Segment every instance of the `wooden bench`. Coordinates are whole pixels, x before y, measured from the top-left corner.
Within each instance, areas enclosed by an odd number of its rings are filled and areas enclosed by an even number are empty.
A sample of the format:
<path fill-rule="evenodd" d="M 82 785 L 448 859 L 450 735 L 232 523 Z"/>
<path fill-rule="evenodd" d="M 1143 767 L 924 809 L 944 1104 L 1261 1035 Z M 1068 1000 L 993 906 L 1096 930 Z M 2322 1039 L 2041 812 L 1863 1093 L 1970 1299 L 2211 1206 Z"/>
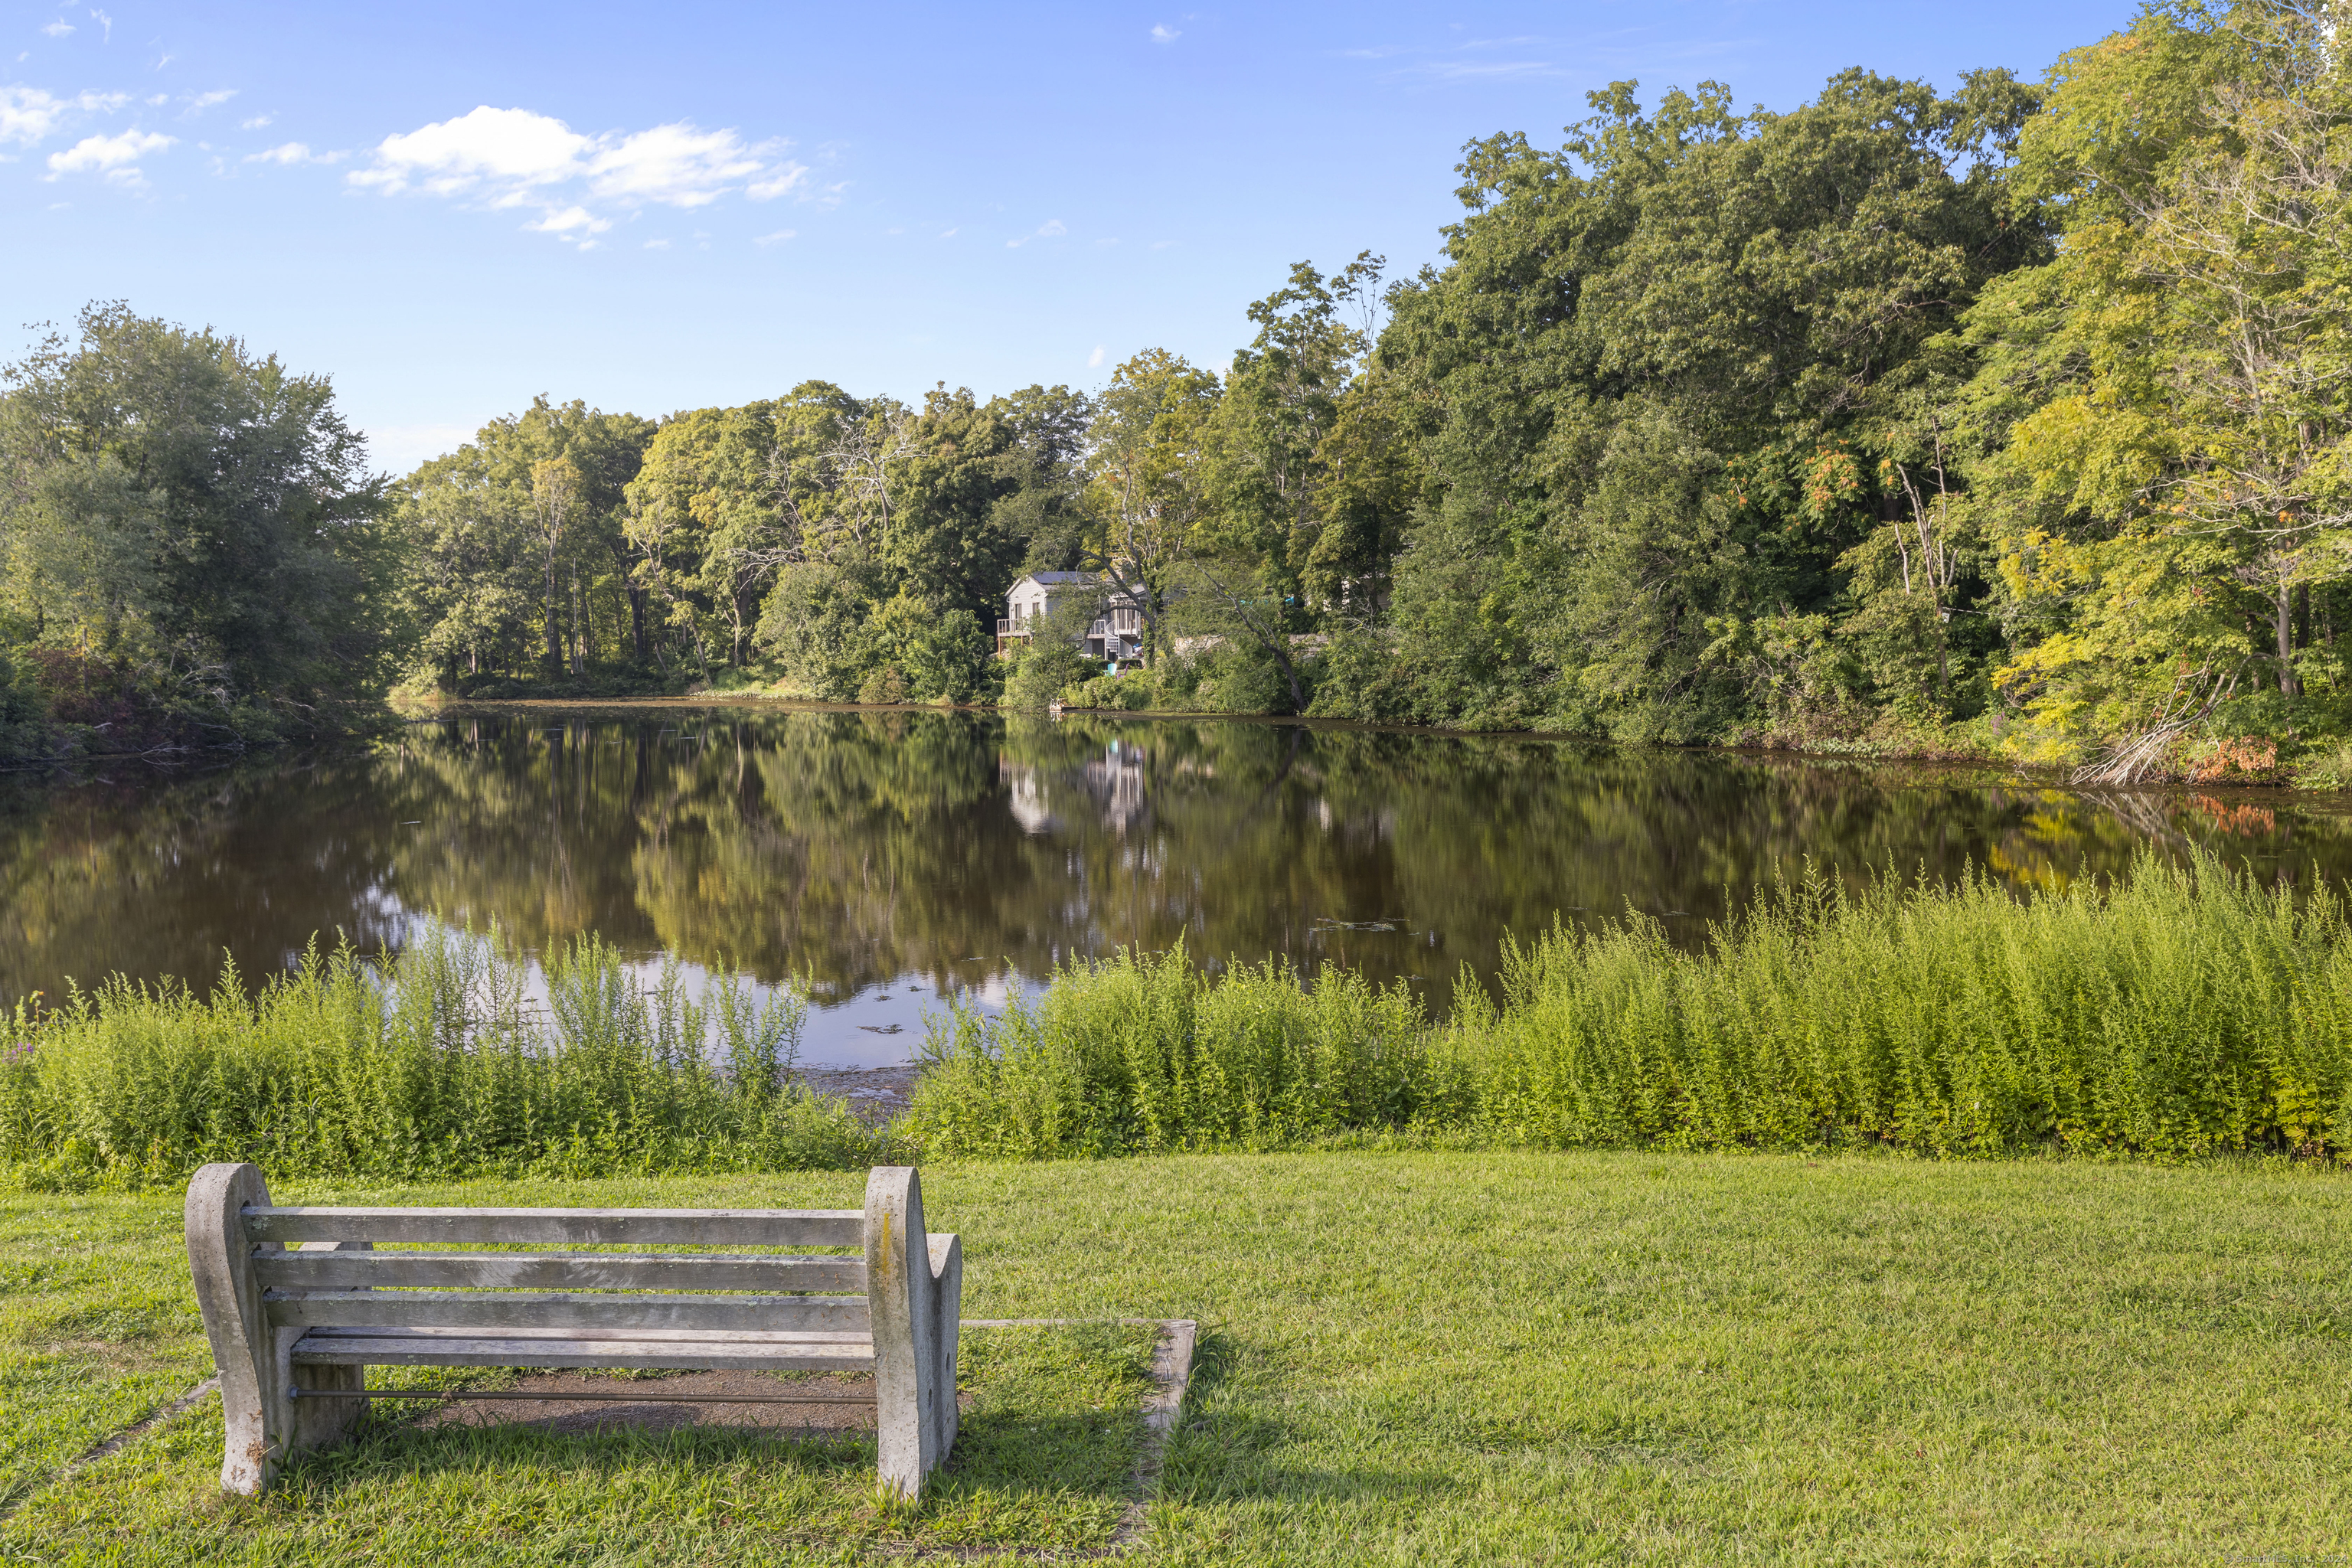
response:
<path fill-rule="evenodd" d="M 247 1163 L 211 1163 L 195 1174 L 186 1196 L 185 1235 L 196 1292 L 219 1375 L 226 1422 L 224 1489 L 257 1496 L 292 1454 L 340 1440 L 366 1405 L 365 1366 L 406 1365 L 870 1372 L 876 1378 L 879 1480 L 899 1498 L 913 1499 L 954 1442 L 961 1261 L 957 1237 L 926 1234 L 917 1171 L 907 1166 L 872 1169 L 863 1211 L 283 1207 L 272 1205 L 260 1171 Z M 728 1253 L 519 1250 L 541 1247 L 681 1247 L 737 1250 Z M 779 1253 L 786 1247 L 863 1247 L 863 1257 Z M 428 1250 L 374 1251 L 376 1243 L 421 1246 Z"/>

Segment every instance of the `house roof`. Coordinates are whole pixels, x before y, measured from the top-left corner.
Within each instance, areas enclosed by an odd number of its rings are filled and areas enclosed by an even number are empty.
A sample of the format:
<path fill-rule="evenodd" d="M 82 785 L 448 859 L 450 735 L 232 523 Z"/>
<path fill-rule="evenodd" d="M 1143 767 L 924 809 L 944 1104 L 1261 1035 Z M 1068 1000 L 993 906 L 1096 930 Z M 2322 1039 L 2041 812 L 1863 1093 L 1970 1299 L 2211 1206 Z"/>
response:
<path fill-rule="evenodd" d="M 1101 574 L 1090 572 L 1053 570 L 1034 572 L 1024 574 L 1024 581 L 1034 581 L 1042 585 L 1055 585 L 1075 583 L 1101 581 Z"/>

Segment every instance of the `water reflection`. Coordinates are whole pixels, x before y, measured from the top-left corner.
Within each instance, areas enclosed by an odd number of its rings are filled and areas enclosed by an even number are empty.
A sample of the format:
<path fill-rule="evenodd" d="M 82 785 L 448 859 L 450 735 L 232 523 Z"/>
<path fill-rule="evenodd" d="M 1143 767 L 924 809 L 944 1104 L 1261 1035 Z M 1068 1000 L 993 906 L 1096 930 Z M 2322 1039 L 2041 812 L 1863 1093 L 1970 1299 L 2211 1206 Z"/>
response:
<path fill-rule="evenodd" d="M 2252 792 L 2090 796 L 1927 770 L 1834 767 L 1722 753 L 1602 752 L 1545 738 L 1462 738 L 1250 721 L 1046 721 L 955 713 L 802 711 L 715 704 L 486 714 L 422 728 L 373 754 L 274 759 L 192 778 L 123 773 L 57 787 L 0 785 L 0 1000 L 110 972 L 210 977 L 226 950 L 248 974 L 281 965 L 315 931 L 344 931 L 364 947 L 395 943 L 418 912 L 506 927 L 531 948 L 589 928 L 634 951 L 738 963 L 765 979 L 807 974 L 821 1007 L 813 1047 L 844 1058 L 902 1053 L 923 1003 L 945 993 L 1001 998 L 1067 956 L 1185 941 L 1202 957 L 1347 963 L 1381 978 L 1410 976 L 1441 1009 L 1460 965 L 1491 975 L 1500 935 L 1639 908 L 1697 939 L 1739 889 L 1805 857 L 1850 879 L 1886 863 L 1947 876 L 1973 862 L 2017 884 L 2116 870 L 2140 844 L 2207 845 L 2298 882 L 2352 870 L 2352 833 L 2340 802 Z"/>

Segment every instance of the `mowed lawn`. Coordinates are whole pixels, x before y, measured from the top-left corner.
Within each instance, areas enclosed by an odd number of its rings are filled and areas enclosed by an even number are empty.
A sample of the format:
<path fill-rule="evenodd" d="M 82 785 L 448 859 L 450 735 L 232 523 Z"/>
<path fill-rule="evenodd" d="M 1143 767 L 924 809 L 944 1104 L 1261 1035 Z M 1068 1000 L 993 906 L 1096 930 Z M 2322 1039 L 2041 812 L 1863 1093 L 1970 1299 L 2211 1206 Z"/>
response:
<path fill-rule="evenodd" d="M 1619 1154 L 1319 1154 L 926 1168 L 930 1223 L 964 1237 L 968 1317 L 1194 1317 L 1203 1348 L 1139 1560 L 1171 1563 L 2278 1561 L 2352 1555 L 2352 1177 L 2273 1163 L 2195 1166 Z M 858 1454 L 741 1435 L 484 1437 L 385 1421 L 352 1452 L 301 1466 L 282 1496 L 256 1505 L 217 1500 L 217 1405 L 203 1405 L 61 1481 L 58 1466 L 209 1371 L 181 1259 L 177 1196 L 1 1199 L 0 1561 L 424 1563 L 849 1562 L 912 1545 L 1081 1547 L 1106 1537 L 1132 1430 L 1105 1412 L 1136 1387 L 1130 1340 L 981 1351 L 970 1358 L 993 1412 L 927 1513 L 894 1517 L 862 1494 Z M 391 1188 L 279 1188 L 280 1200 L 541 1205 L 856 1206 L 862 1173 Z"/>

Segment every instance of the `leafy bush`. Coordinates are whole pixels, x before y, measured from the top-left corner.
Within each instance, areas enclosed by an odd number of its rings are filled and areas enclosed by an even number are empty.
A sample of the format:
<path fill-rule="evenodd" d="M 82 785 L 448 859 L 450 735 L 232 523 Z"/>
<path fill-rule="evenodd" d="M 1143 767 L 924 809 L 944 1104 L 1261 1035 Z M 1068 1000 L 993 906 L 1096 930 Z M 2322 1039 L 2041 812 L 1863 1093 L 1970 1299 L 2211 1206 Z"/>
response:
<path fill-rule="evenodd" d="M 1095 661 L 1086 658 L 1077 648 L 1058 641 L 1040 638 L 1016 653 L 1002 700 L 1007 709 L 1045 710 L 1059 700 L 1065 688 L 1086 679 L 1095 668 Z"/>
<path fill-rule="evenodd" d="M 1144 711 L 1155 706 L 1159 692 L 1157 683 L 1150 671 L 1133 670 L 1118 676 L 1099 675 L 1065 688 L 1060 697 L 1066 707 L 1099 710 Z"/>
<path fill-rule="evenodd" d="M 967 609 L 955 609 L 937 617 L 908 645 L 904 656 L 910 694 L 917 701 L 971 702 L 988 694 L 993 661 L 989 636 L 982 630 L 979 618 Z"/>
<path fill-rule="evenodd" d="M 1320 676 L 1308 712 L 1312 716 L 1388 723 L 1410 722 L 1413 715 L 1410 675 L 1402 667 L 1393 642 L 1381 631 L 1349 626 L 1335 632 L 1322 659 Z"/>
<path fill-rule="evenodd" d="M 2326 743 L 2304 759 L 2295 768 L 2294 782 L 2305 787 L 2335 790 L 2352 789 L 2352 739 L 2342 739 Z"/>
<path fill-rule="evenodd" d="M 1129 670 L 1118 675 L 1096 674 L 1063 688 L 1060 700 L 1069 708 L 1129 711 L 1153 710 L 1256 714 L 1287 712 L 1291 707 L 1289 687 L 1274 658 L 1255 640 L 1227 641 L 1188 656 L 1171 654 L 1151 668 Z"/>
<path fill-rule="evenodd" d="M 1202 711 L 1244 714 L 1284 713 L 1291 710 L 1290 689 L 1274 655 L 1254 637 L 1230 637 L 1202 655 L 1199 661 L 1199 679 L 1192 704 Z"/>
<path fill-rule="evenodd" d="M 577 1176 L 713 1170 L 776 1170 L 867 1163 L 881 1143 L 841 1102 L 817 1100 L 790 1079 L 806 1004 L 794 989 L 760 1003 L 735 975 L 721 976 L 705 1007 L 689 1000 L 676 963 L 666 963 L 651 991 L 609 945 L 585 937 L 547 955 L 547 1012 L 528 1006 L 520 958 L 467 934 L 440 929 L 379 966 L 344 948 L 319 952 L 248 995 L 232 966 L 208 998 L 170 983 L 152 989 L 117 978 L 40 1017 L 20 1005 L 0 1046 L 0 1159 L 35 1186 L 135 1185 L 175 1181 L 208 1160 L 251 1160 L 274 1176 L 364 1174 L 396 1179 L 536 1173 Z"/>
<path fill-rule="evenodd" d="M 910 689 L 904 674 L 895 662 L 886 662 L 871 670 L 864 679 L 857 690 L 856 700 L 862 704 L 881 705 L 903 703 L 909 699 Z"/>
<path fill-rule="evenodd" d="M 987 695 L 993 683 L 992 647 L 977 616 L 966 608 L 940 613 L 924 602 L 903 594 L 885 605 L 866 626 L 861 637 L 867 666 L 856 689 L 858 702 L 871 704 L 913 702 L 967 703 Z"/>

